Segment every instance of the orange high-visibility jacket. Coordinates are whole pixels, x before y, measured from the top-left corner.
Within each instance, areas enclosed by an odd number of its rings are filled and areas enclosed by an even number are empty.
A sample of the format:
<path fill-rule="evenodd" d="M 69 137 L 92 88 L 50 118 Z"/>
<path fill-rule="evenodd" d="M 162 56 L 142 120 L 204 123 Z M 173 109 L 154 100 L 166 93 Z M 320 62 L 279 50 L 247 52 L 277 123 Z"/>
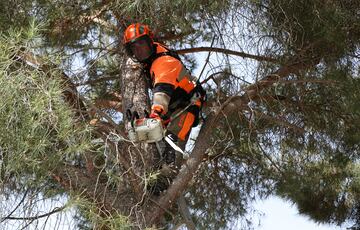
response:
<path fill-rule="evenodd" d="M 166 114 L 169 115 L 178 109 L 185 106 L 190 103 L 190 99 L 192 95 L 192 91 L 196 85 L 196 77 L 191 76 L 180 60 L 175 57 L 166 54 L 169 50 L 159 43 L 155 43 L 157 55 L 155 59 L 150 63 L 149 72 L 153 85 L 153 94 L 154 92 L 152 110 L 162 110 L 162 114 Z M 188 112 L 181 115 L 178 124 L 179 128 L 178 137 L 183 141 L 189 132 L 194 122 L 198 117 L 199 111 L 201 104 L 200 100 L 193 106 L 189 107 Z M 164 55 L 160 54 L 164 53 Z"/>

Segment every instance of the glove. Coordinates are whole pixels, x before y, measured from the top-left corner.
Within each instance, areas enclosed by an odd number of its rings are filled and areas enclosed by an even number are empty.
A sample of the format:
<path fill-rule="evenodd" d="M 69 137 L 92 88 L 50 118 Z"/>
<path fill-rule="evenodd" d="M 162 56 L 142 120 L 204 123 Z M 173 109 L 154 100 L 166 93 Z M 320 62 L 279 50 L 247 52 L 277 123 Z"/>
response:
<path fill-rule="evenodd" d="M 162 120 L 159 114 L 155 112 L 150 112 L 152 113 L 148 116 L 151 118 L 156 119 L 161 121 Z"/>
<path fill-rule="evenodd" d="M 160 105 L 153 105 L 151 111 L 150 116 L 149 114 L 149 118 L 152 118 L 160 121 L 161 122 L 162 122 L 162 118 L 159 116 L 161 115 L 163 111 L 163 107 Z"/>
<path fill-rule="evenodd" d="M 170 120 L 170 118 L 166 119 L 162 119 L 158 113 L 154 112 L 155 113 L 151 113 L 149 116 L 149 118 L 152 118 L 157 120 L 161 122 L 163 126 L 164 127 L 165 127 L 169 124 Z"/>
<path fill-rule="evenodd" d="M 159 115 L 163 115 L 165 110 L 164 111 L 164 107 L 162 105 L 158 104 L 154 104 L 153 106 L 152 104 L 151 110 L 151 114 L 157 113 Z"/>
<path fill-rule="evenodd" d="M 156 119 L 162 122 L 163 126 L 165 127 L 169 124 L 170 120 L 170 118 L 166 119 L 164 119 L 162 118 L 166 115 L 164 115 L 164 110 L 162 105 L 160 105 L 156 104 L 152 106 L 151 114 L 148 116 L 151 118 Z"/>

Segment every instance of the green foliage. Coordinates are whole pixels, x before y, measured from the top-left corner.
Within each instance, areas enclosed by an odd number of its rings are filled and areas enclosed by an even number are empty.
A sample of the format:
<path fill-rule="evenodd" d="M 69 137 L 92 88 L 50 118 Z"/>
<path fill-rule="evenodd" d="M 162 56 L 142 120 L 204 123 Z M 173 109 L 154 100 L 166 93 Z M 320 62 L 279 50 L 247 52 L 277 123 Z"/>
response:
<path fill-rule="evenodd" d="M 294 1 L 276 0 L 222 1 L 196 1 L 192 0 L 176 1 L 130 1 L 126 0 L 108 1 L 83 1 L 20 0 L 0 2 L 0 28 L 2 35 L 0 42 L 0 112 L 1 182 L 15 181 L 19 184 L 36 187 L 43 186 L 47 197 L 55 195 L 60 189 L 48 179 L 49 172 L 64 164 L 74 163 L 83 152 L 90 148 L 88 126 L 74 122 L 74 114 L 62 97 L 63 86 L 59 79 L 60 69 L 43 70 L 32 67 L 15 59 L 14 55 L 20 52 L 34 51 L 38 53 L 62 50 L 70 56 L 63 62 L 72 63 L 61 67 L 71 74 L 73 64 L 84 63 L 85 71 L 73 77 L 79 84 L 94 81 L 82 88 L 82 95 L 90 101 L 95 98 L 107 99 L 120 88 L 118 81 L 123 55 L 117 44 L 126 25 L 133 22 L 141 22 L 149 24 L 158 39 L 166 41 L 174 47 L 189 46 L 210 41 L 216 35 L 217 39 L 214 46 L 222 48 L 234 48 L 251 53 L 255 52 L 269 54 L 276 59 L 275 63 L 250 64 L 251 71 L 242 73 L 247 81 L 254 76 L 261 78 L 281 67 L 278 63 L 290 60 L 310 65 L 300 71 L 296 71 L 288 77 L 262 91 L 257 99 L 248 103 L 249 108 L 219 121 L 220 125 L 211 138 L 214 146 L 206 151 L 209 155 L 186 194 L 196 224 L 204 229 L 227 229 L 233 220 L 250 212 L 251 201 L 275 193 L 295 203 L 301 212 L 320 222 L 341 223 L 350 219 L 360 226 L 360 172 L 358 163 L 360 146 L 360 109 L 359 105 L 360 91 L 358 55 L 360 35 L 359 3 L 354 0 L 314 1 L 306 0 Z M 217 79 L 218 88 L 212 85 L 210 101 L 217 105 L 232 96 L 238 96 L 244 88 L 244 80 L 237 77 L 227 55 L 223 61 L 219 55 L 216 61 L 209 64 L 213 70 L 226 73 Z M 90 201 L 74 198 L 70 203 L 79 208 L 86 228 L 101 226 L 117 229 L 131 229 L 130 220 L 119 214 L 109 215 L 101 212 Z M 111 188 L 120 188 L 126 182 L 119 172 L 114 170 L 100 176 L 106 176 Z M 44 25 L 40 31 L 30 30 L 19 33 L 9 32 L 40 23 Z M 108 167 L 106 156 L 99 152 L 99 165 Z M 154 173 L 147 177 L 149 183 L 153 183 Z M 242 59 L 236 63 L 244 67 L 247 63 Z M 112 118 L 119 118 L 113 113 L 109 113 Z M 211 102 L 205 110 L 211 111 Z M 35 37 L 40 32 L 44 37 Z M 85 165 L 82 158 L 79 165 Z M 244 38 L 246 42 L 237 41 Z M 30 49 L 35 46 L 41 49 Z"/>
<path fill-rule="evenodd" d="M 314 67 L 281 79 L 279 82 L 262 91 L 260 98 L 249 103 L 250 108 L 241 119 L 234 117 L 226 117 L 224 124 L 216 133 L 211 156 L 224 155 L 216 164 L 217 173 L 208 176 L 202 175 L 196 185 L 205 189 L 206 204 L 195 198 L 190 199 L 198 217 L 201 207 L 209 215 L 198 222 L 201 226 L 216 224 L 217 228 L 225 228 L 225 225 L 220 225 L 222 218 L 226 219 L 228 224 L 232 218 L 215 199 L 232 201 L 225 207 L 232 210 L 232 204 L 237 207 L 237 215 L 243 215 L 239 208 L 248 202 L 244 199 L 242 204 L 235 203 L 250 195 L 240 195 L 244 187 L 257 192 L 266 196 L 274 191 L 278 195 L 295 203 L 300 212 L 319 222 L 340 224 L 349 221 L 358 223 L 359 218 L 358 185 L 359 181 L 358 162 L 360 152 L 359 145 L 360 116 L 358 103 L 360 94 L 359 90 L 360 86 L 357 60 L 348 56 L 345 52 L 353 53 L 351 49 L 335 47 L 341 49 L 344 53 L 329 53 Z M 321 43 L 305 55 L 300 48 L 301 61 L 312 58 L 314 54 L 323 56 L 321 48 L 328 43 Z M 234 170 L 240 179 L 248 179 L 241 182 L 242 189 L 231 192 L 232 198 L 228 196 L 231 186 L 237 180 L 231 176 Z M 229 88 L 220 88 L 231 95 L 231 89 L 236 89 L 237 83 L 233 78 Z M 295 43 L 289 43 L 280 36 L 274 37 L 283 43 L 281 48 L 286 48 Z M 264 66 L 263 71 L 270 73 L 274 71 L 271 66 Z M 211 167 L 205 167 L 205 173 L 213 172 Z M 358 44 L 359 40 L 354 37 L 353 44 Z M 201 179 L 211 178 L 208 184 Z M 270 26 L 269 31 L 279 29 Z M 284 33 L 284 28 L 279 30 Z M 305 38 L 311 43 L 310 38 Z M 199 193 L 202 191 L 193 189 Z M 220 175 L 225 175 L 223 179 Z"/>
<path fill-rule="evenodd" d="M 96 205 L 96 204 L 86 199 L 79 196 L 75 196 L 70 199 L 67 204 L 67 208 L 76 208 L 81 214 L 80 218 L 84 221 L 78 221 L 79 223 L 78 227 L 83 230 L 89 229 L 101 229 L 122 230 L 128 230 L 132 229 L 133 225 L 129 222 L 129 218 L 120 214 L 115 213 L 110 215 L 110 214 L 100 211 Z"/>
<path fill-rule="evenodd" d="M 10 29 L 25 27 L 29 26 L 30 18 L 31 18 L 29 12 L 26 12 L 26 10 L 31 9 L 32 3 L 31 1 L 1 1 L 0 4 L 0 31 L 5 32 L 3 31 L 7 31 Z"/>
<path fill-rule="evenodd" d="M 178 1 L 153 1 L 149 0 L 145 1 L 121 1 L 117 0 L 117 5 L 122 15 L 129 19 L 129 22 L 136 22 L 138 21 L 150 24 L 159 37 L 174 36 L 181 34 L 195 38 L 206 33 L 207 25 L 203 23 L 206 17 L 211 14 L 215 15 L 224 12 L 227 6 L 229 6 L 231 1 L 208 1 L 204 0 L 200 1 L 188 0 L 182 1 L 176 0 Z M 163 20 L 166 18 L 171 18 L 171 20 Z"/>
<path fill-rule="evenodd" d="M 252 108 L 261 112 L 256 121 L 256 133 L 267 150 L 272 151 L 276 161 L 281 170 L 281 176 L 274 177 L 275 187 L 277 194 L 288 199 L 296 204 L 300 212 L 308 215 L 318 222 L 328 222 L 340 224 L 350 219 L 355 222 L 359 219 L 354 213 L 358 213 L 358 191 L 356 190 L 359 178 L 358 159 L 360 154 L 358 129 L 360 129 L 359 118 L 359 108 L 356 104 L 360 95 L 359 89 L 360 85 L 357 74 L 349 63 L 338 62 L 324 68 L 320 67 L 312 72 L 308 71 L 307 76 L 289 76 L 287 85 L 276 85 L 263 94 L 264 98 L 274 95 L 281 88 L 283 99 L 279 101 L 269 100 Z M 296 125 L 300 130 L 292 130 L 290 125 Z M 298 83 L 302 80 L 308 83 Z M 281 120 L 276 118 L 281 116 Z M 268 117 L 275 118 L 269 120 Z"/>
<path fill-rule="evenodd" d="M 266 0 L 264 1 L 257 1 L 253 3 L 266 19 L 267 26 L 263 28 L 275 37 L 274 41 L 280 43 L 282 48 L 286 48 L 289 52 L 297 53 L 300 49 L 307 48 L 311 48 L 311 51 L 315 57 L 322 57 L 326 59 L 336 59 L 341 57 L 348 52 L 354 52 L 359 41 L 360 37 L 359 25 L 360 19 L 357 13 L 359 9 L 359 5 L 356 0 L 340 1 L 342 0 L 330 1 L 314 1 L 310 0 L 294 1 L 278 1 Z"/>
<path fill-rule="evenodd" d="M 150 24 L 159 36 L 168 39 L 182 35 L 179 37 L 188 37 L 192 41 L 209 32 L 209 25 L 202 22 L 209 14 L 216 15 L 225 12 L 226 7 L 230 5 L 231 1 L 196 1 L 192 0 L 180 1 L 154 1 L 150 0 L 144 1 L 131 1 L 125 0 L 107 1 L 103 2 L 94 0 L 88 1 L 80 0 L 74 1 L 28 0 L 20 0 L 15 2 L 2 2 L 0 6 L 0 28 L 3 32 L 10 28 L 26 28 L 29 24 L 30 18 L 36 18 L 38 22 L 47 22 L 47 29 L 44 33 L 51 45 L 55 45 L 71 47 L 75 45 L 84 44 L 84 38 L 89 35 L 102 37 L 104 33 L 111 35 L 114 39 L 118 39 L 118 28 L 112 24 L 116 18 L 121 18 L 123 25 L 118 25 L 123 27 L 132 22 L 141 22 Z M 91 19 L 95 18 L 114 26 L 107 28 L 103 28 Z M 109 13 L 111 10 L 114 14 Z M 164 20 L 170 18 L 172 20 Z"/>
<path fill-rule="evenodd" d="M 333 222 L 339 224 L 343 223 L 349 215 L 354 205 L 354 195 L 357 196 L 349 191 L 349 186 L 358 175 L 351 174 L 350 165 L 346 163 L 340 163 L 341 161 L 335 161 L 327 159 L 323 159 L 316 162 L 302 162 L 301 167 L 295 166 L 300 162 L 291 162 L 287 165 L 284 178 L 277 185 L 278 193 L 282 196 L 297 204 L 300 213 L 307 214 L 317 221 L 322 222 Z"/>
<path fill-rule="evenodd" d="M 62 96 L 64 84 L 60 81 L 61 71 L 57 69 L 51 69 L 46 72 L 20 58 L 22 54 L 30 53 L 32 48 L 38 41 L 31 36 L 37 33 L 31 30 L 17 33 L 13 32 L 9 36 L 0 38 L 0 86 L 0 93 L 2 97 L 0 104 L 0 144 L 2 160 L 2 181 L 6 181 L 12 177 L 21 178 L 29 178 L 30 180 L 20 180 L 24 187 L 27 183 L 31 183 L 32 179 L 46 180 L 50 172 L 76 156 L 82 153 L 90 148 L 89 135 L 89 129 L 83 124 L 74 125 L 74 114 Z"/>

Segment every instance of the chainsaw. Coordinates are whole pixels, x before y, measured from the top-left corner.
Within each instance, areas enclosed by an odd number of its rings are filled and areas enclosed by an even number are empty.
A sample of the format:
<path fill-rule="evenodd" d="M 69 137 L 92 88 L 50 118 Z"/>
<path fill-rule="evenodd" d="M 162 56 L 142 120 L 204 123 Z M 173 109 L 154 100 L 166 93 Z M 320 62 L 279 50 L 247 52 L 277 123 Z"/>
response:
<path fill-rule="evenodd" d="M 126 130 L 128 131 L 128 136 L 131 142 L 139 142 L 152 143 L 157 142 L 161 140 L 165 137 L 165 131 L 162 124 L 160 120 L 148 117 L 148 113 L 146 111 L 145 115 L 146 114 L 145 118 L 140 119 L 138 114 L 135 110 L 132 114 L 130 110 L 127 110 L 127 117 L 129 121 L 127 124 Z"/>
<path fill-rule="evenodd" d="M 149 118 L 149 115 L 147 111 L 145 111 L 145 118 L 140 118 L 138 113 L 135 110 L 133 113 L 127 109 L 126 114 L 129 121 L 126 126 L 126 129 L 128 133 L 129 140 L 133 142 L 137 142 L 154 143 L 156 144 L 159 151 L 160 151 L 158 144 L 158 142 L 163 139 L 175 150 L 182 154 L 184 158 L 188 158 L 188 154 L 186 153 L 172 141 L 172 139 L 165 135 L 166 131 L 163 126 L 162 122 L 159 119 Z"/>

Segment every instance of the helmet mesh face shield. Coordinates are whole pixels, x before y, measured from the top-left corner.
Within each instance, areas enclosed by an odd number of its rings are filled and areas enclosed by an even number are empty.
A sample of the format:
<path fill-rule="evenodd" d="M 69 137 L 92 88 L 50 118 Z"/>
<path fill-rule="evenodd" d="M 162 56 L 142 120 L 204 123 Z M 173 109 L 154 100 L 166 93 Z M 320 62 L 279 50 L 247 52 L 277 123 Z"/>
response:
<path fill-rule="evenodd" d="M 145 62 L 155 51 L 155 50 L 152 39 L 153 35 L 148 26 L 138 23 L 137 23 L 129 25 L 124 32 L 124 38 L 123 42 L 125 46 L 126 50 L 130 56 L 132 56 L 141 62 Z"/>
<path fill-rule="evenodd" d="M 144 35 L 126 44 L 126 49 L 129 55 L 134 56 L 137 60 L 141 62 L 146 60 L 147 59 L 153 54 L 154 50 L 152 42 L 150 38 L 146 35 Z"/>

